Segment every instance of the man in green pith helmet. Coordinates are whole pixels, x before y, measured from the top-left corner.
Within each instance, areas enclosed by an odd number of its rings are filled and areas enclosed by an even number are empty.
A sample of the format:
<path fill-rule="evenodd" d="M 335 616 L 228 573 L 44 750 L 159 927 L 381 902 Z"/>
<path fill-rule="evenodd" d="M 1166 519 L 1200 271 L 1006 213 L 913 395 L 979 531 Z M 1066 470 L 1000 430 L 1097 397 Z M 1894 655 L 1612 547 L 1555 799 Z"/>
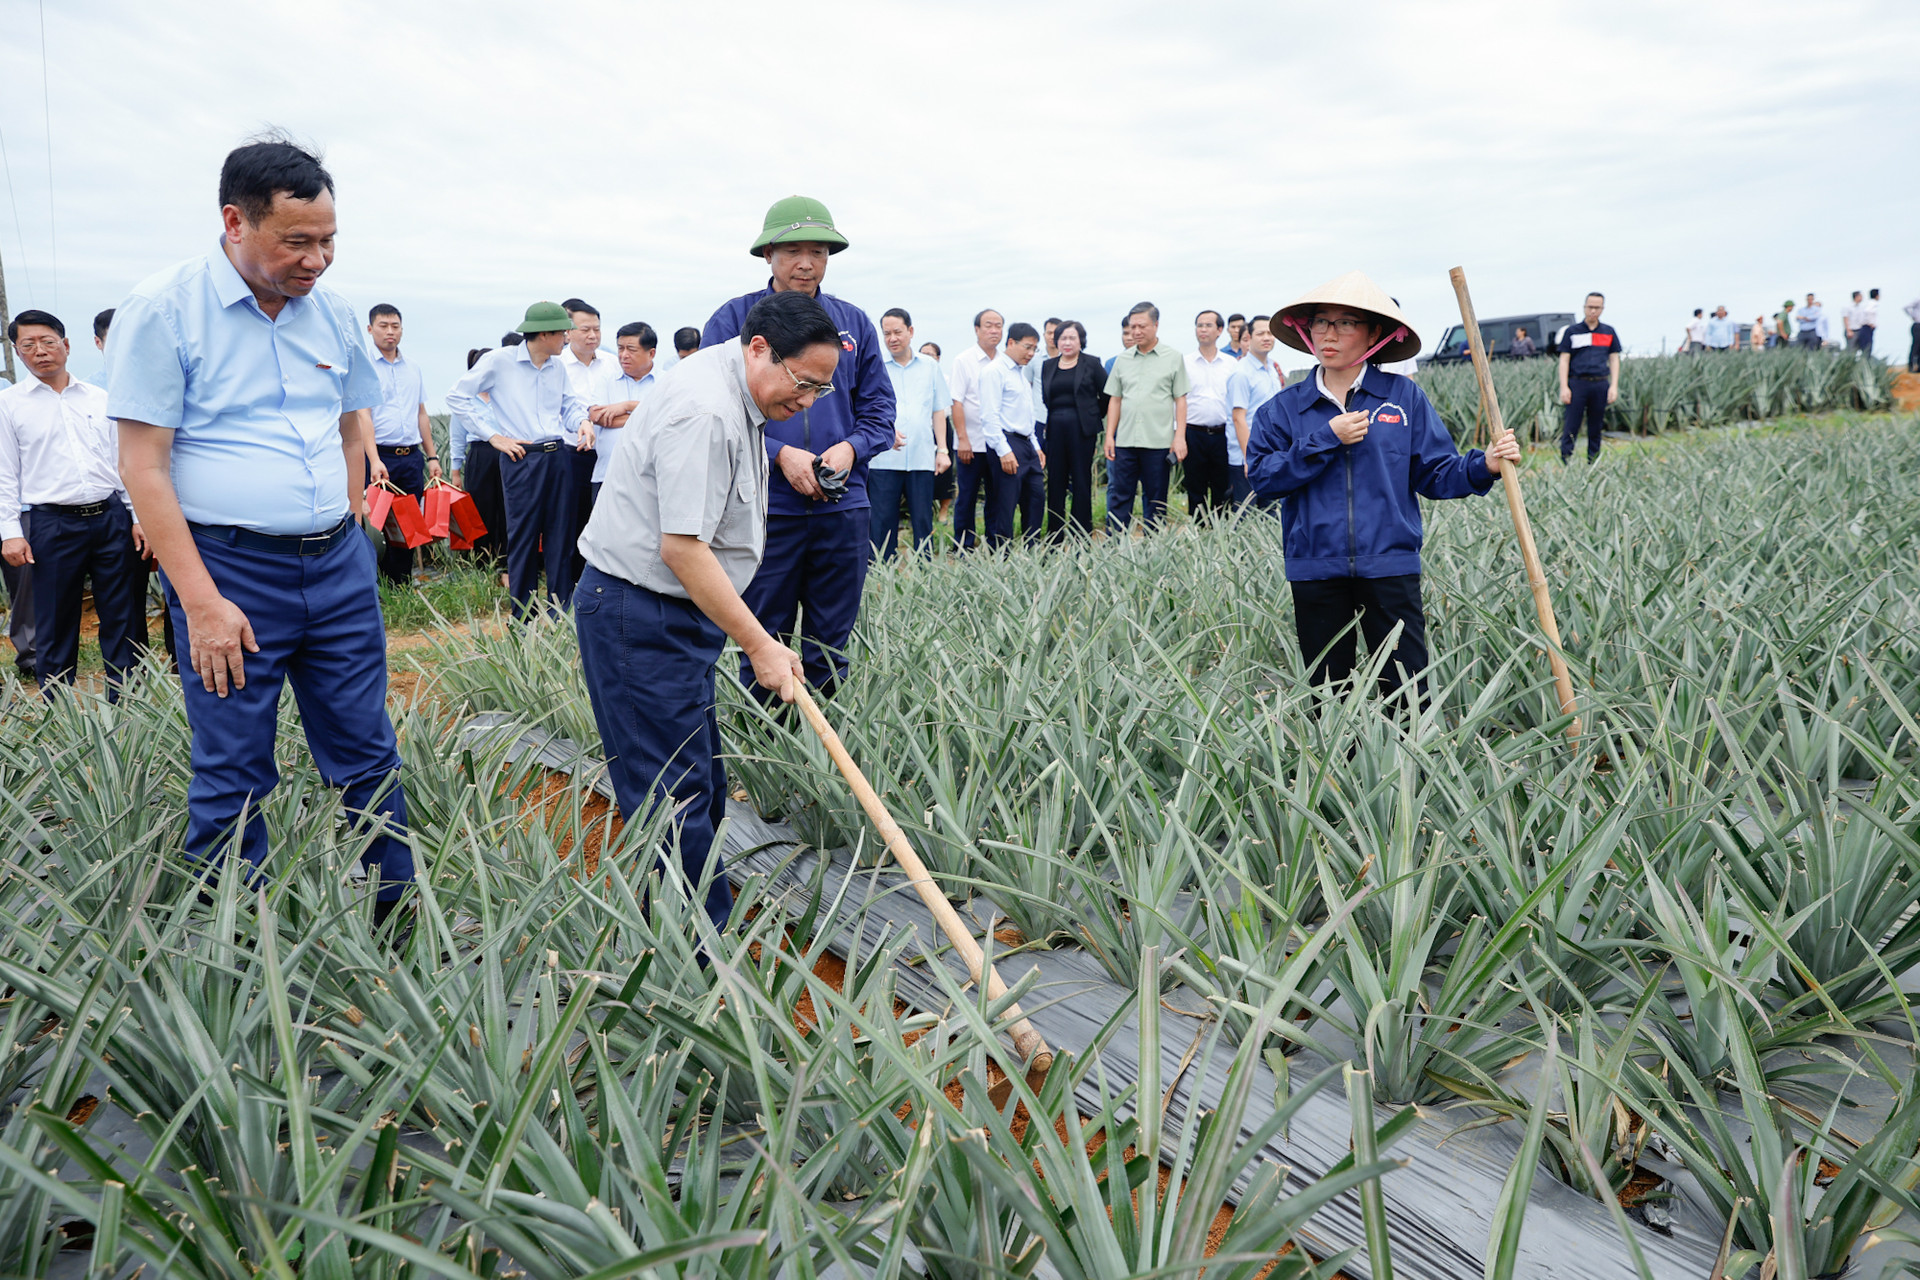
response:
<path fill-rule="evenodd" d="M 807 681 L 830 696 L 847 669 L 846 649 L 859 609 L 869 554 L 868 461 L 895 446 L 895 399 L 875 327 L 862 310 L 820 290 L 830 257 L 849 245 L 822 202 L 798 195 L 774 202 L 750 251 L 771 268 L 767 287 L 729 300 L 714 313 L 701 336 L 706 348 L 737 338 L 753 304 L 775 293 L 794 291 L 816 297 L 839 331 L 841 353 L 833 381 L 812 405 L 786 421 L 768 423 L 764 441 L 771 462 L 764 558 L 742 597 L 766 630 L 777 637 L 791 634 L 798 619 Z M 741 680 L 753 688 L 752 667 L 743 658 Z"/>

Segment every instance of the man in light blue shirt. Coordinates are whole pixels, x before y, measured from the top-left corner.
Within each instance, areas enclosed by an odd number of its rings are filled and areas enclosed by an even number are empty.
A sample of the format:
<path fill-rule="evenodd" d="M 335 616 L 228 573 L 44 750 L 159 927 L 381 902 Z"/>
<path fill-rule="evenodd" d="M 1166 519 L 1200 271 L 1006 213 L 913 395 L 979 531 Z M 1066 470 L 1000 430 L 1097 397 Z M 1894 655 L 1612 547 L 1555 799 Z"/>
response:
<path fill-rule="evenodd" d="M 362 861 L 380 874 L 373 920 L 378 927 L 397 905 L 414 875 L 395 737 L 386 709 L 385 641 L 371 544 L 356 526 L 366 452 L 362 412 L 380 401 L 380 384 L 347 302 L 318 283 L 334 256 L 333 180 L 314 154 L 276 137 L 230 152 L 220 177 L 223 235 L 214 250 L 146 279 L 117 310 L 108 340 L 108 416 L 119 421 L 121 475 L 156 556 L 182 650 L 177 652 L 193 741 L 186 849 L 189 859 L 210 864 L 235 845 L 254 867 L 267 855 L 268 834 L 261 807 L 277 782 L 275 739 L 281 686 L 292 683 L 314 763 L 327 784 L 343 788 L 346 811 L 377 827 Z"/>
<path fill-rule="evenodd" d="M 441 477 L 441 463 L 435 455 L 431 423 L 424 404 L 423 381 L 419 370 L 402 356 L 399 349 L 403 331 L 401 312 L 391 304 L 381 302 L 370 309 L 368 328 L 375 350 L 373 367 L 380 380 L 381 400 L 371 408 L 374 438 L 378 458 L 387 468 L 389 482 L 417 500 L 423 495 L 427 481 Z M 389 540 L 381 564 L 383 574 L 395 585 L 410 585 L 416 553 L 401 540 Z"/>
<path fill-rule="evenodd" d="M 1045 507 L 1044 469 L 1045 457 L 1037 438 L 1033 394 L 1025 374 L 1038 348 L 1039 334 L 1031 324 L 1015 323 L 1007 329 L 1005 349 L 979 374 L 980 430 L 988 460 L 986 538 L 990 550 L 1011 541 L 1016 511 L 1021 515 L 1024 539 L 1037 539 L 1042 535 Z"/>
<path fill-rule="evenodd" d="M 868 490 L 871 514 L 871 541 L 874 557 L 892 561 L 897 554 L 898 532 L 903 501 L 917 553 L 927 554 L 931 535 L 935 478 L 950 468 L 951 460 L 946 444 L 948 409 L 952 394 L 936 360 L 914 351 L 912 322 L 908 311 L 895 307 L 884 313 L 879 327 L 888 356 L 884 363 L 894 390 L 896 441 L 892 449 L 875 454 L 869 463 Z"/>
<path fill-rule="evenodd" d="M 1248 352 L 1238 363 L 1228 382 L 1228 397 L 1232 415 L 1232 424 L 1227 436 L 1231 502 L 1237 505 L 1247 502 L 1253 495 L 1245 464 L 1245 454 L 1252 418 L 1259 407 L 1284 387 L 1284 375 L 1270 360 L 1275 343 L 1268 316 L 1255 316 L 1247 325 L 1242 338 Z"/>
<path fill-rule="evenodd" d="M 658 342 L 656 330 L 644 322 L 633 322 L 620 327 L 616 336 L 617 368 L 602 390 L 605 398 L 589 407 L 589 420 L 597 430 L 596 459 L 591 481 L 592 497 L 596 501 L 624 428 L 642 399 L 658 384 L 654 360 Z"/>
<path fill-rule="evenodd" d="M 1711 350 L 1723 352 L 1731 350 L 1735 345 L 1739 330 L 1738 324 L 1729 318 L 1727 308 L 1722 304 L 1706 322 L 1706 346 Z"/>
<path fill-rule="evenodd" d="M 595 428 L 588 421 L 589 404 L 575 393 L 559 357 L 573 323 L 561 305 L 541 301 L 530 306 L 517 332 L 526 336 L 523 344 L 489 351 L 445 396 L 449 411 L 483 423 L 490 420 L 498 432 L 489 442 L 501 456 L 499 464 L 506 505 L 509 590 L 516 619 L 525 615 L 544 566 L 548 597 L 557 608 L 569 604 L 574 584 L 575 453 L 593 449 Z"/>

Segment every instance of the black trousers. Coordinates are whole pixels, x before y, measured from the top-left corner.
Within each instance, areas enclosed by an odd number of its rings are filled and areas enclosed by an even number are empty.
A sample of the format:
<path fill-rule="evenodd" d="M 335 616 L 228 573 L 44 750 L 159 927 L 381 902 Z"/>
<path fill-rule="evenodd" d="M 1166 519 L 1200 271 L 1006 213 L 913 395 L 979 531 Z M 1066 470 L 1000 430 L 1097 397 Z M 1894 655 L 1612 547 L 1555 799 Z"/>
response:
<path fill-rule="evenodd" d="M 110 497 L 97 514 L 84 516 L 48 506 L 34 508 L 30 544 L 35 558 L 33 580 L 36 628 L 36 677 L 43 688 L 56 681 L 73 682 L 80 638 L 83 590 L 90 580 L 100 627 L 99 640 L 108 681 L 108 700 L 117 702 L 118 688 L 128 669 L 137 662 L 146 642 L 146 569 L 132 542 L 130 515 L 118 496 Z"/>
<path fill-rule="evenodd" d="M 398 447 L 382 445 L 377 447 L 380 458 L 387 467 L 390 482 L 417 500 L 423 495 L 425 480 L 425 458 L 419 446 L 407 446 L 405 454 L 398 451 Z M 404 586 L 410 584 L 416 550 L 407 546 L 404 540 L 388 541 L 380 562 L 381 574 L 391 583 Z"/>
<path fill-rule="evenodd" d="M 470 441 L 462 477 L 467 491 L 474 501 L 481 520 L 486 525 L 487 533 L 475 543 L 471 553 L 476 558 L 498 560 L 505 556 L 507 520 L 499 462 L 503 456 L 487 441 Z"/>
<path fill-rule="evenodd" d="M 578 539 L 591 516 L 598 492 L 592 483 L 592 477 L 597 461 L 597 448 L 583 451 L 570 451 L 573 463 L 574 517 L 570 545 L 573 549 L 572 578 L 577 583 L 585 568 L 584 556 L 578 551 Z"/>
<path fill-rule="evenodd" d="M 973 453 L 971 462 L 961 461 L 956 453 L 951 471 L 957 476 L 953 521 L 955 542 L 962 551 L 976 546 L 976 505 L 988 500 L 990 483 L 989 468 L 997 469 L 998 459 L 983 445 Z"/>
<path fill-rule="evenodd" d="M 1586 418 L 1589 461 L 1596 459 L 1601 451 L 1602 431 L 1609 381 L 1606 377 L 1596 378 L 1570 377 L 1568 382 L 1571 398 L 1565 409 L 1560 449 L 1563 462 L 1572 456 L 1582 416 Z"/>
<path fill-rule="evenodd" d="M 1040 537 L 1045 506 L 1044 478 L 1033 438 L 1009 432 L 1005 439 L 1016 461 L 1016 472 L 1010 475 L 1004 472 L 1000 458 L 990 453 L 987 490 L 986 539 L 990 548 L 998 548 L 1013 539 L 1015 512 L 1020 514 L 1024 539 Z"/>
<path fill-rule="evenodd" d="M 1231 502 L 1231 470 L 1227 455 L 1226 428 L 1199 427 L 1190 424 L 1186 433 L 1187 454 L 1184 460 L 1184 485 L 1190 513 L 1196 520 L 1211 520 L 1213 513 L 1226 511 Z"/>
<path fill-rule="evenodd" d="M 1910 349 L 1907 364 L 1908 372 L 1920 372 L 1920 322 L 1916 322 L 1911 325 L 1910 336 Z"/>
<path fill-rule="evenodd" d="M 570 606 L 574 585 L 572 568 L 575 551 L 573 527 L 574 509 L 572 451 L 562 442 L 545 442 L 527 447 L 524 457 L 517 461 L 501 455 L 499 464 L 507 514 L 507 556 L 510 594 L 515 618 L 522 617 L 529 609 L 543 567 L 550 601 L 557 607 Z"/>
<path fill-rule="evenodd" d="M 1049 432 L 1050 450 L 1046 470 L 1047 529 L 1050 535 L 1059 538 L 1070 527 L 1083 537 L 1091 535 L 1092 521 L 1093 467 L 1095 457 L 1103 449 L 1101 432 L 1086 433 L 1077 428 Z"/>
<path fill-rule="evenodd" d="M 1313 685 L 1349 680 L 1356 664 L 1356 638 L 1352 625 L 1356 614 L 1369 651 L 1377 654 L 1385 644 L 1397 623 L 1403 627 L 1378 681 L 1381 694 L 1391 697 L 1410 676 L 1423 705 L 1428 691 L 1424 674 L 1429 662 L 1419 574 L 1377 578 L 1348 578 L 1290 583 L 1296 614 L 1296 630 Z"/>

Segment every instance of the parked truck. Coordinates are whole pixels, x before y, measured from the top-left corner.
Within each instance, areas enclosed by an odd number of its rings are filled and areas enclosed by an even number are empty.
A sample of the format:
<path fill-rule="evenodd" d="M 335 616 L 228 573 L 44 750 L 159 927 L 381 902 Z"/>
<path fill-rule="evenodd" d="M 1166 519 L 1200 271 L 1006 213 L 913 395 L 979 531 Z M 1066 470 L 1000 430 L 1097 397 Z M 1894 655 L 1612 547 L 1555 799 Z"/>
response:
<path fill-rule="evenodd" d="M 1576 318 L 1572 313 L 1535 313 L 1489 318 L 1478 321 L 1489 358 L 1513 358 L 1513 342 L 1517 331 L 1524 328 L 1534 345 L 1535 356 L 1552 354 L 1552 340 L 1560 329 L 1574 322 Z M 1419 360 L 1419 364 L 1460 362 L 1471 359 L 1465 326 L 1456 323 L 1445 331 L 1433 350 Z"/>

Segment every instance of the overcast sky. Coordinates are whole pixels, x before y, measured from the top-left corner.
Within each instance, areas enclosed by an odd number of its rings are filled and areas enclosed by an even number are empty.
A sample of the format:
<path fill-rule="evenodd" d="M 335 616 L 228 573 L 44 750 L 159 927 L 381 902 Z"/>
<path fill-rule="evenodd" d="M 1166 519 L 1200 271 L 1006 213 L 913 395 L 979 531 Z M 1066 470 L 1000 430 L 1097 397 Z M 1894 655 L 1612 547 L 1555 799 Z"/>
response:
<path fill-rule="evenodd" d="M 1188 350 L 1196 310 L 1264 312 L 1356 267 L 1402 299 L 1427 349 L 1457 317 L 1446 270 L 1465 265 L 1480 315 L 1575 308 L 1596 287 L 1632 353 L 1671 349 L 1691 308 L 1725 303 L 1743 321 L 1811 289 L 1836 306 L 1856 287 L 1884 289 L 1879 353 L 1905 355 L 1905 303 L 1920 295 L 1920 6 L 1908 0 L 1603 3 L 1232 4 L 604 3 L 373 2 L 0 0 L 0 136 L 6 150 L 0 240 L 11 306 L 53 309 L 75 330 L 145 276 L 214 243 L 217 172 L 226 150 L 262 125 L 280 125 L 323 148 L 338 187 L 339 253 L 327 281 L 359 307 L 394 302 L 436 408 L 472 346 L 492 344 L 532 300 L 584 296 L 614 325 L 643 318 L 667 337 L 766 277 L 746 251 L 771 200 L 798 191 L 824 200 L 853 246 L 833 259 L 826 287 L 872 314 L 900 305 L 952 355 L 983 305 L 1014 319 L 1081 318 L 1099 355 L 1114 352 L 1119 316 L 1140 298 L 1163 307 L 1163 335 Z"/>

